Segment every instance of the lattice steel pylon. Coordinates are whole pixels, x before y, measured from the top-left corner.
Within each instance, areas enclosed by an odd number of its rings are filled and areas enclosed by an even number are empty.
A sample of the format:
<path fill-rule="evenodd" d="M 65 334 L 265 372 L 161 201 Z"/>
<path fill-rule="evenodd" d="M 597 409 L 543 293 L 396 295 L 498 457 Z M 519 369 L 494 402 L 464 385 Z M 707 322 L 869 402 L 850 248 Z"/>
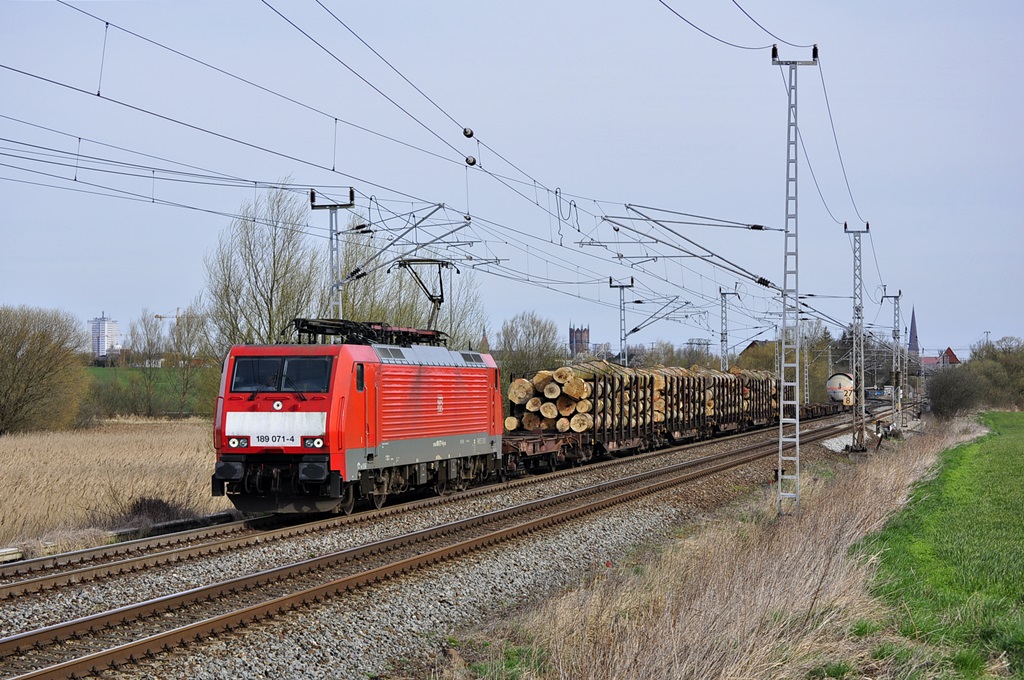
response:
<path fill-rule="evenodd" d="M 609 286 L 612 288 L 618 288 L 620 293 L 619 309 L 620 319 L 620 356 L 624 366 L 628 366 L 628 350 L 626 346 L 626 339 L 627 335 L 626 331 L 625 312 L 625 289 L 634 287 L 634 278 L 630 277 L 629 283 L 615 284 L 613 278 L 609 276 Z"/>
<path fill-rule="evenodd" d="M 785 254 L 782 291 L 781 352 L 779 370 L 780 393 L 777 398 L 779 406 L 779 442 L 777 466 L 777 507 L 779 515 L 788 511 L 799 512 L 800 508 L 800 332 L 798 238 L 798 182 L 797 67 L 803 65 L 817 66 L 818 57 L 817 45 L 813 46 L 812 61 L 779 61 L 777 45 L 772 46 L 772 65 L 788 66 L 788 107 L 786 181 Z"/>
<path fill-rule="evenodd" d="M 902 381 L 900 335 L 900 299 L 902 295 L 901 289 L 896 296 L 883 294 L 882 299 L 892 299 L 894 304 L 894 318 L 892 334 L 893 342 L 892 371 L 892 408 L 893 412 L 892 423 L 899 427 L 903 427 L 902 410 Z"/>
<path fill-rule="evenodd" d="M 739 293 L 734 291 L 726 291 L 720 287 L 721 305 L 721 323 L 720 346 L 721 355 L 720 360 L 720 368 L 723 373 L 729 370 L 728 346 L 727 295 L 734 295 L 739 299 Z"/>
<path fill-rule="evenodd" d="M 853 283 L 854 288 L 852 362 L 855 384 L 855 396 L 856 402 L 853 409 L 853 430 L 850 451 L 861 452 L 866 450 L 866 419 L 864 377 L 864 332 L 861 234 L 869 232 L 869 224 L 865 223 L 865 230 L 850 230 L 844 222 L 844 232 L 853 235 L 854 266 Z"/>
<path fill-rule="evenodd" d="M 316 193 L 315 189 L 310 189 L 310 208 L 314 210 L 323 209 L 329 210 L 329 227 L 330 269 L 333 279 L 331 286 L 331 306 L 333 318 L 341 320 L 343 316 L 342 293 L 343 279 L 340 240 L 340 230 L 338 226 L 337 209 L 342 208 L 351 208 L 355 206 L 355 197 L 354 188 L 349 188 L 349 201 L 345 203 L 338 203 L 316 204 Z"/>

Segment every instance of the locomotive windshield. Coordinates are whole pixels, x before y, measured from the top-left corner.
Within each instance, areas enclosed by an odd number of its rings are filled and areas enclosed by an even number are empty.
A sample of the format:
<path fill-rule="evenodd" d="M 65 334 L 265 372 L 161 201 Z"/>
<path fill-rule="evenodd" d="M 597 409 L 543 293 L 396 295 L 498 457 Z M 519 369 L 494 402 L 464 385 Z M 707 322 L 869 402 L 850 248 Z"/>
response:
<path fill-rule="evenodd" d="M 314 356 L 245 356 L 235 358 L 231 387 L 232 392 L 278 392 L 323 393 L 328 392 L 332 357 Z"/>

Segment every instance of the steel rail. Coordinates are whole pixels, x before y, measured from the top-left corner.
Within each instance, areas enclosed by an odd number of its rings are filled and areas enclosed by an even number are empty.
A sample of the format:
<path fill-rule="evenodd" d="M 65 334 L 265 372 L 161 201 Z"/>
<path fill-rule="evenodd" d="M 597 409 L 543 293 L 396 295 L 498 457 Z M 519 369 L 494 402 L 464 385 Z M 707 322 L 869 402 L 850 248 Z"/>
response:
<path fill-rule="evenodd" d="M 224 593 L 234 593 L 376 554 L 502 520 L 560 505 L 660 477 L 659 481 L 575 508 L 560 511 L 537 519 L 373 569 L 248 607 L 45 668 L 19 677 L 56 677 L 96 671 L 195 639 L 229 630 L 252 620 L 316 601 L 324 597 L 437 561 L 447 556 L 463 553 L 645 495 L 773 455 L 778 450 L 772 442 L 766 442 L 704 457 L 478 516 L 275 569 L 161 598 L 25 633 L 0 640 L 0 658 L 8 658 L 28 649 L 44 646 L 137 619 L 165 613 L 191 603 L 205 601 Z M 825 438 L 850 429 L 846 424 L 838 427 L 819 430 L 815 438 Z M 664 476 L 697 467 L 706 466 L 666 480 Z M 716 463 L 723 458 L 736 459 Z"/>
<path fill-rule="evenodd" d="M 30 574 L 43 570 L 95 561 L 99 564 L 35 576 L 0 585 L 0 602 L 62 587 L 130 574 L 156 567 L 181 563 L 188 560 L 271 541 L 284 540 L 428 508 L 438 504 L 480 496 L 563 477 L 673 454 L 710 443 L 722 443 L 767 432 L 761 429 L 709 440 L 694 442 L 631 456 L 509 481 L 501 485 L 482 486 L 448 496 L 434 497 L 347 516 L 337 516 L 289 526 L 280 529 L 260 530 L 253 525 L 259 522 L 272 522 L 269 518 L 243 521 L 211 528 L 181 532 L 152 539 L 144 539 L 22 562 L 20 571 L 15 565 L 0 571 L 0 576 Z M 105 558 L 116 557 L 140 551 L 144 554 L 109 562 L 99 562 Z M 146 551 L 169 545 L 182 546 L 154 553 Z M 238 532 L 252 530 L 257 532 L 237 537 Z M 198 545 L 187 545 L 208 538 L 215 538 Z M 225 533 L 230 534 L 223 538 L 216 538 Z"/>

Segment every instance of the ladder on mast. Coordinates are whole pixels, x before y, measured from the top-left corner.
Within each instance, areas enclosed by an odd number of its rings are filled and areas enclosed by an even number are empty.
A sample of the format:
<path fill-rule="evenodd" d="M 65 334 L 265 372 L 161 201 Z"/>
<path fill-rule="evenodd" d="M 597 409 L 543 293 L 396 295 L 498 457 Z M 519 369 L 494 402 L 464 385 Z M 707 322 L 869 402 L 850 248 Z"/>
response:
<path fill-rule="evenodd" d="M 772 47 L 772 65 L 788 66 L 787 92 L 788 100 L 786 183 L 785 254 L 782 294 L 782 313 L 780 339 L 779 384 L 781 392 L 778 396 L 779 410 L 779 443 L 777 465 L 777 513 L 800 512 L 800 352 L 801 348 L 798 249 L 798 161 L 797 88 L 797 67 L 803 65 L 817 65 L 818 52 L 815 44 L 811 61 L 779 61 L 777 46 Z"/>

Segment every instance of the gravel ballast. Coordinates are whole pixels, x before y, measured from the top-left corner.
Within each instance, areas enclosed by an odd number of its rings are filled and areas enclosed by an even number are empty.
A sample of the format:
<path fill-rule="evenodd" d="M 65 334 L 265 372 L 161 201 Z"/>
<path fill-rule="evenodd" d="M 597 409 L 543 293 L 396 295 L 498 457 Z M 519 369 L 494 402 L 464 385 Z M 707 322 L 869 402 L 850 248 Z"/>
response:
<path fill-rule="evenodd" d="M 576 585 L 609 568 L 618 568 L 638 547 L 665 539 L 672 529 L 697 518 L 763 484 L 770 476 L 776 460 L 769 458 L 755 464 L 685 486 L 484 551 L 351 594 L 166 656 L 111 677 L 140 677 L 144 676 L 206 678 L 268 677 L 285 678 L 386 678 L 419 677 L 393 668 L 430 668 L 445 646 L 445 639 L 458 631 Z M 809 463 L 831 454 L 821 447 L 808 447 L 801 457 Z"/>

